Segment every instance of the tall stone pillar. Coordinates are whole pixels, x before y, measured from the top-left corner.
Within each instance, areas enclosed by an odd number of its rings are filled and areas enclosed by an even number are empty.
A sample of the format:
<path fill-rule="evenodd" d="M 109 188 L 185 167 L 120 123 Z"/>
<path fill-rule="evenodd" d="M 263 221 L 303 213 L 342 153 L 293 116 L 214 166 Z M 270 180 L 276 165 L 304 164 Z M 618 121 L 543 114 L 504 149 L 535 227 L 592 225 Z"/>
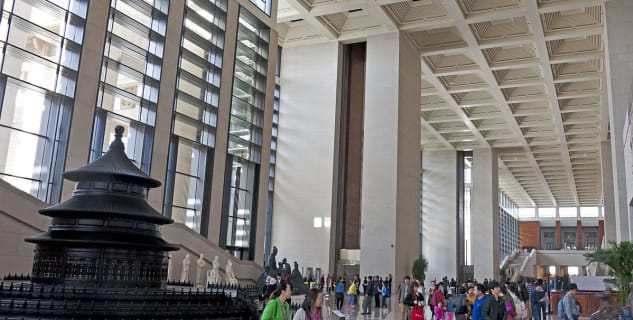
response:
<path fill-rule="evenodd" d="M 457 200 L 458 195 L 457 156 L 457 151 L 423 151 L 422 163 L 422 251 L 425 257 L 429 262 L 429 266 L 426 277 L 428 281 L 437 279 L 441 280 L 443 276 L 454 277 L 458 275 L 457 256 L 457 238 L 455 234 L 458 224 L 457 218 L 458 206 Z"/>
<path fill-rule="evenodd" d="M 633 155 L 624 155 L 624 125 L 629 106 L 631 102 L 631 94 L 633 78 L 633 34 L 630 29 L 633 24 L 633 3 L 629 0 L 613 0 L 605 3 L 605 8 L 608 51 L 607 61 L 610 69 L 610 77 L 607 81 L 609 89 L 609 112 L 611 127 L 611 148 L 612 152 L 613 180 L 612 187 L 604 191 L 607 193 L 613 190 L 616 233 L 618 241 L 630 240 L 630 228 L 631 218 L 629 214 L 629 203 L 630 199 L 627 195 L 627 179 L 631 185 L 632 176 L 627 176 L 625 168 L 625 156 L 629 157 Z"/>
<path fill-rule="evenodd" d="M 473 154 L 472 181 L 472 216 L 471 220 L 472 226 L 473 256 L 474 274 L 476 279 L 481 281 L 485 278 L 492 279 L 490 278 L 498 279 L 500 258 L 499 255 L 499 227 L 498 182 L 498 157 L 496 149 L 474 149 Z"/>
<path fill-rule="evenodd" d="M 400 32 L 368 37 L 366 49 L 366 75 L 361 204 L 360 275 L 386 275 L 390 273 L 399 281 L 405 274 L 410 274 L 413 263 L 420 253 L 419 242 L 419 220 L 420 125 L 420 97 L 421 75 L 419 54 L 415 47 Z"/>
<path fill-rule="evenodd" d="M 605 244 L 617 240 L 615 208 L 613 188 L 614 188 L 611 141 L 601 141 L 600 147 L 601 155 L 602 183 L 603 200 L 604 210 L 604 226 Z"/>

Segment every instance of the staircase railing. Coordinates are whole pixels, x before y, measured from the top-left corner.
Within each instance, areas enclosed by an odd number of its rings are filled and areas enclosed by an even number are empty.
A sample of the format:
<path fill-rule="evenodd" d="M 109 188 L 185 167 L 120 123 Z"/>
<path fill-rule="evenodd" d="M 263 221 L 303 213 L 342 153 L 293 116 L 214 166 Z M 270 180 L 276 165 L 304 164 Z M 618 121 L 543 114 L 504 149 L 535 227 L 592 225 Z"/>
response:
<path fill-rule="evenodd" d="M 531 260 L 535 260 L 536 254 L 536 250 L 532 250 L 529 255 L 526 256 L 520 266 L 519 270 L 513 274 L 511 281 L 512 281 L 516 282 L 519 276 L 524 274 L 526 268 L 528 264 Z"/>

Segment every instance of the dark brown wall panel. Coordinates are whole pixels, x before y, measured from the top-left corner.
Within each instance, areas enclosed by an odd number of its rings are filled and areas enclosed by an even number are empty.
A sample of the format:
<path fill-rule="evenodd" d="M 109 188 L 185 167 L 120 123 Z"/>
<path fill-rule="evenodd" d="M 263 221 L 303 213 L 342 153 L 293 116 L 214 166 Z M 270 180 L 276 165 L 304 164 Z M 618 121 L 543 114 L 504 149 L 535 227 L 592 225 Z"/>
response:
<path fill-rule="evenodd" d="M 343 162 L 344 168 L 343 172 L 345 176 L 343 188 L 344 192 L 343 203 L 342 249 L 360 249 L 360 219 L 361 215 L 360 208 L 361 203 L 363 132 L 365 72 L 366 42 L 346 45 L 345 71 L 347 80 L 346 87 L 343 107 L 345 116 L 344 124 L 345 144 L 345 150 Z"/>
<path fill-rule="evenodd" d="M 539 249 L 541 248 L 540 241 L 540 221 L 519 221 L 519 248 L 528 247 L 533 247 Z"/>

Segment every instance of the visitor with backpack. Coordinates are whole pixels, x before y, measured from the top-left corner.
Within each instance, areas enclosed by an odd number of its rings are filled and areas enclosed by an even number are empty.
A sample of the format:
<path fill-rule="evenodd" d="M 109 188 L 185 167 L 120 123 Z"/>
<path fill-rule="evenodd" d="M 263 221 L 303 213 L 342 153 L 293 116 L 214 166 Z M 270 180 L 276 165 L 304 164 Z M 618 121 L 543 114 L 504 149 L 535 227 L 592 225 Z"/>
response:
<path fill-rule="evenodd" d="M 458 320 L 464 320 L 467 318 L 468 310 L 468 302 L 466 296 L 466 288 L 460 286 L 457 290 L 457 295 L 454 299 L 453 303 L 455 311 L 455 319 Z"/>
<path fill-rule="evenodd" d="M 557 306 L 558 310 L 557 311 L 558 315 L 561 319 L 570 320 L 578 320 L 579 315 L 580 313 L 577 307 L 577 303 L 575 297 L 577 290 L 577 286 L 574 282 L 569 285 L 569 291 L 565 295 L 559 302 Z"/>
<path fill-rule="evenodd" d="M 527 312 L 525 305 L 521 300 L 518 293 L 517 285 L 513 282 L 507 284 L 506 288 L 509 297 L 512 302 L 515 313 L 513 317 L 514 320 L 526 320 Z"/>

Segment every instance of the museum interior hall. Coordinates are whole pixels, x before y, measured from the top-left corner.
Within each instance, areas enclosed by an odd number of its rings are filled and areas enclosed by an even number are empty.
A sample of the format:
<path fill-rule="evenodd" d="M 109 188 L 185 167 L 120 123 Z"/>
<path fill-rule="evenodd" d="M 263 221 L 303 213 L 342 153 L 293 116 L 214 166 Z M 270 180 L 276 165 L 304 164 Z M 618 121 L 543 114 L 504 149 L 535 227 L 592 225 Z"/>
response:
<path fill-rule="evenodd" d="M 308 280 L 335 275 L 391 275 L 398 284 L 421 255 L 428 261 L 425 284 L 447 277 L 458 281 L 492 279 L 594 277 L 602 273 L 584 255 L 633 238 L 633 0 L 3 0 L 0 21 L 0 274 L 5 282 L 57 285 L 75 283 L 100 287 L 126 281 L 160 289 L 216 287 L 256 289 L 272 271 Z M 107 251 L 88 257 L 80 247 L 113 246 L 121 255 L 106 262 Z M 112 265 L 124 265 L 134 271 L 116 271 Z M 139 247 L 155 253 L 143 259 Z M 148 279 L 130 281 L 133 272 Z M 123 239 L 136 231 L 140 239 Z"/>

